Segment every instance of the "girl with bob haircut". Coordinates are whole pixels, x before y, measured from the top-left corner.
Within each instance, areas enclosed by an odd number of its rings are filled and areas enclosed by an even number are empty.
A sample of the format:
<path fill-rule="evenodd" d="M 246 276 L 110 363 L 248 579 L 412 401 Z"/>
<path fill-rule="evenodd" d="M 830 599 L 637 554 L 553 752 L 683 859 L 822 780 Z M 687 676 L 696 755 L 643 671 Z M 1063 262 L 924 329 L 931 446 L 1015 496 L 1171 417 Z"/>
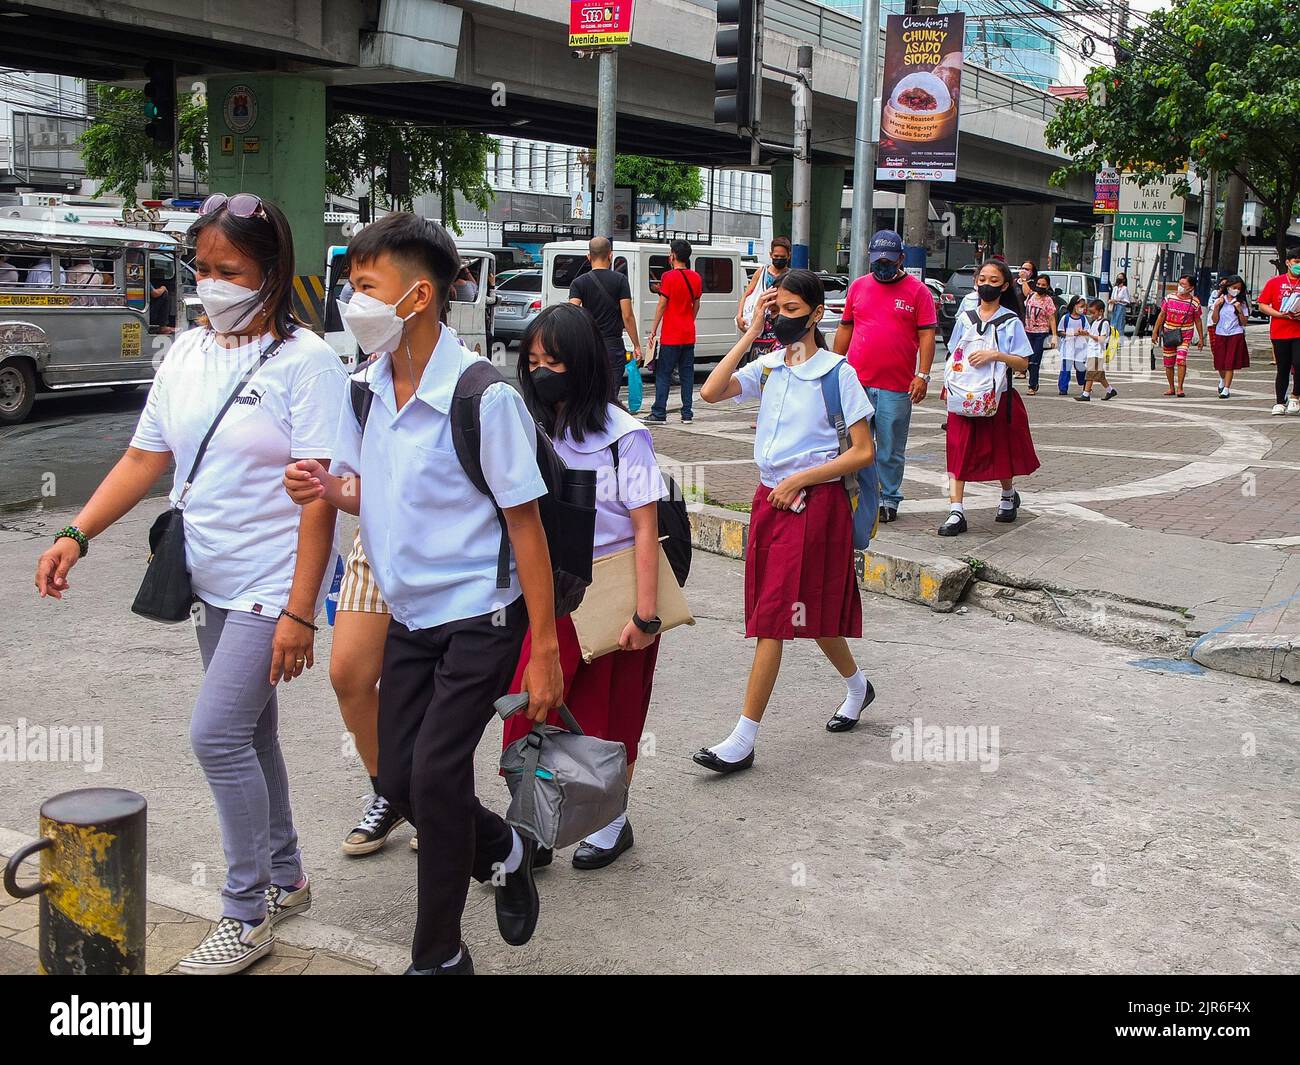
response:
<path fill-rule="evenodd" d="M 717 773 L 732 773 L 753 766 L 757 732 L 778 677 L 785 641 L 813 639 L 846 684 L 846 694 L 825 727 L 833 733 L 852 730 L 876 693 L 857 665 L 846 639 L 862 636 L 861 604 L 855 578 L 851 506 L 841 479 L 873 463 L 875 453 L 869 422 L 874 411 L 855 373 L 844 357 L 828 350 L 818 325 L 825 312 L 823 284 L 813 272 L 796 268 L 783 275 L 762 297 L 746 332 L 712 372 L 699 393 L 705 402 L 759 401 L 754 454 L 761 478 L 753 499 L 745 567 L 745 636 L 757 640 L 740 718 L 727 739 L 694 753 L 694 762 Z M 843 454 L 823 393 L 823 379 L 833 374 L 851 444 Z M 741 369 L 740 362 L 769 317 L 779 346 Z"/>
<path fill-rule="evenodd" d="M 566 705 L 587 734 L 625 744 L 630 784 L 648 712 L 659 645 L 657 603 L 660 550 L 657 503 L 668 492 L 655 457 L 651 432 L 617 401 L 609 399 L 612 370 L 594 317 L 579 305 L 565 303 L 545 308 L 526 330 L 521 341 L 518 374 L 525 401 L 569 468 L 598 470 L 594 555 L 596 559 L 634 547 L 636 571 L 636 609 L 623 628 L 619 649 L 584 664 L 571 617 L 556 619 Z M 606 867 L 634 845 L 632 827 L 624 814 L 579 844 L 571 862 L 576 869 L 589 870 Z M 506 721 L 503 740 L 505 746 L 527 734 L 532 724 L 516 715 Z M 511 692 L 523 691 L 531 643 L 526 636 Z M 552 853 L 539 849 L 537 865 L 550 864 Z"/>

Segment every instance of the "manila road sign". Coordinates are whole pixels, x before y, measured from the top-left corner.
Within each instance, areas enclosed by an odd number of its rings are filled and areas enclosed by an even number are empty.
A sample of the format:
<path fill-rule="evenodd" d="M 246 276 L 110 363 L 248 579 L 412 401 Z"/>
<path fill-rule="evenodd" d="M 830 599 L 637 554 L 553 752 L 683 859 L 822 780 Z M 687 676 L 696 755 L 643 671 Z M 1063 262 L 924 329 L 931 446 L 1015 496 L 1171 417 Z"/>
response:
<path fill-rule="evenodd" d="M 1143 243 L 1176 243 L 1182 240 L 1184 220 L 1183 213 L 1118 213 L 1115 217 L 1113 239 L 1118 242 Z"/>

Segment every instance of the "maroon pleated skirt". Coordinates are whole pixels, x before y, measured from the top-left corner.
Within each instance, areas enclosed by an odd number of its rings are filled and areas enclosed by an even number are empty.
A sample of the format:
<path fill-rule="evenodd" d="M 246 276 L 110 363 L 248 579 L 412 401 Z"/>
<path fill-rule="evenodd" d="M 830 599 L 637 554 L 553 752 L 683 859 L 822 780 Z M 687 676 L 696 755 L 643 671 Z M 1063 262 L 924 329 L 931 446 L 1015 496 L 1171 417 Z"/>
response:
<path fill-rule="evenodd" d="M 807 492 L 805 509 L 800 513 L 776 509 L 767 501 L 771 490 L 760 484 L 753 499 L 746 556 L 745 581 L 746 638 L 788 639 L 862 636 L 861 603 L 855 577 L 849 499 L 840 480 L 811 487 Z"/>
<path fill-rule="evenodd" d="M 994 481 L 1030 475 L 1041 466 L 1033 445 L 1026 408 L 1019 394 L 1013 390 L 1010 396 L 1011 411 L 1009 415 L 1004 405 L 991 417 L 969 417 L 949 412 L 947 422 L 947 468 L 951 477 L 970 482 Z"/>
<path fill-rule="evenodd" d="M 561 667 L 564 680 L 564 702 L 585 734 L 625 744 L 629 765 L 635 762 L 649 707 L 659 644 L 658 637 L 649 647 L 636 651 L 613 651 L 585 664 L 582 660 L 577 635 L 570 617 L 566 616 L 556 620 Z M 503 747 L 527 735 L 533 725 L 519 713 L 505 721 Z M 525 635 L 518 666 L 510 688 L 511 693 L 522 691 L 531 651 L 531 633 Z M 565 727 L 558 715 L 552 714 L 548 723 Z"/>
<path fill-rule="evenodd" d="M 1244 334 L 1234 334 L 1223 336 L 1213 332 L 1210 337 L 1214 368 L 1219 373 L 1247 368 L 1250 364 L 1248 350 Z"/>

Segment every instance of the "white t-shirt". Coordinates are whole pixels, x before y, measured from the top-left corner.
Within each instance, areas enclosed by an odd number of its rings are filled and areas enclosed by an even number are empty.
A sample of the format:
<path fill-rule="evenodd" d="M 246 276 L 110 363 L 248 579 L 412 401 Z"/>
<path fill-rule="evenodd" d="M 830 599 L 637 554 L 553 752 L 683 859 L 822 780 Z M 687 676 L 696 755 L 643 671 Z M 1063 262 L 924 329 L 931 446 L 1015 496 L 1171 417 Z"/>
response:
<path fill-rule="evenodd" d="M 839 454 L 839 440 L 826 411 L 820 380 L 827 373 L 838 373 L 844 424 L 848 427 L 873 416 L 874 409 L 855 372 L 844 357 L 823 349 L 801 364 L 791 367 L 785 364 L 785 348 L 778 348 L 741 368 L 735 375 L 742 389 L 735 402 L 761 397 L 753 452 L 763 486 L 775 489 L 783 479 L 832 461 Z M 764 371 L 769 371 L 766 385 L 762 384 Z"/>
<path fill-rule="evenodd" d="M 1078 366 L 1083 366 L 1088 356 L 1095 353 L 1092 349 L 1096 346 L 1084 336 L 1075 336 L 1067 335 L 1077 330 L 1088 331 L 1088 320 L 1085 315 L 1073 316 L 1068 313 L 1062 316 L 1058 324 L 1059 346 L 1062 363 L 1071 362 Z"/>
<path fill-rule="evenodd" d="M 1129 291 L 1126 285 L 1121 284 L 1114 287 L 1111 293 L 1110 298 L 1113 303 L 1118 304 L 1126 305 L 1130 302 Z"/>
<path fill-rule="evenodd" d="M 256 372 L 224 416 L 207 449 L 183 508 L 187 555 L 194 590 L 203 601 L 221 608 L 277 616 L 288 602 L 294 570 L 301 510 L 282 489 L 283 467 L 297 458 L 332 459 L 338 414 L 346 399 L 347 377 L 335 352 L 311 331 L 301 327 Z M 269 334 L 233 350 L 219 346 L 212 331 L 196 327 L 179 335 L 157 372 L 130 446 L 147 451 L 171 451 L 176 464 L 171 500 L 177 502 L 203 435 L 243 374 L 273 342 Z M 327 565 L 315 608 L 320 609 L 333 568 Z"/>

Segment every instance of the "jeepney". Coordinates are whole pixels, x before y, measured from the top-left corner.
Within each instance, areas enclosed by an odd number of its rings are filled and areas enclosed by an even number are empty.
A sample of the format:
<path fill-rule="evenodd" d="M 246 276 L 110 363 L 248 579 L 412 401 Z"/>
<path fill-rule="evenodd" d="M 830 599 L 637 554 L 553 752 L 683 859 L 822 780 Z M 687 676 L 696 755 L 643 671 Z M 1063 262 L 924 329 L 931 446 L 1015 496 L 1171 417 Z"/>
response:
<path fill-rule="evenodd" d="M 174 234 L 112 226 L 0 217 L 0 425 L 21 423 L 28 415 L 39 391 L 107 386 L 124 392 L 151 381 L 178 328 L 185 329 L 190 311 L 182 298 L 188 288 L 180 238 Z"/>

